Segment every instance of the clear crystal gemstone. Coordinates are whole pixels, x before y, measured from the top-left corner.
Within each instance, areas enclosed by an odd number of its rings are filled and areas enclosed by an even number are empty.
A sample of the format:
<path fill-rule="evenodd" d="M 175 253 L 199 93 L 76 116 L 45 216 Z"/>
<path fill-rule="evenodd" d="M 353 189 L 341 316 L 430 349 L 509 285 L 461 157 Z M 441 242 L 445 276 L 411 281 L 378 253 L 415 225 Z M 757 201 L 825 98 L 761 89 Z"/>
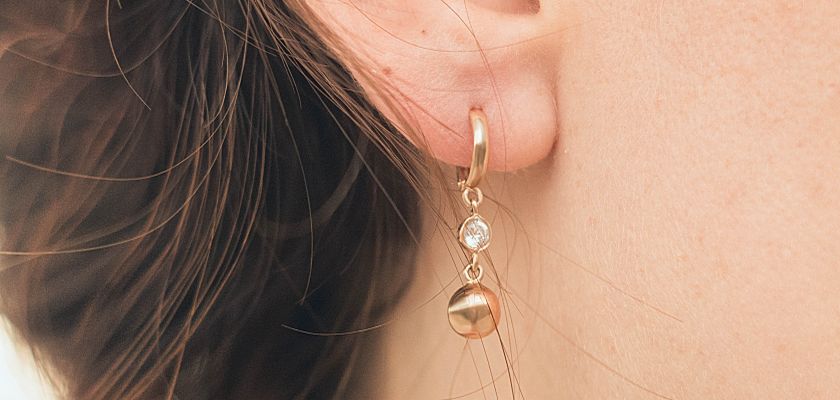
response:
<path fill-rule="evenodd" d="M 479 215 L 473 215 L 465 220 L 461 226 L 460 231 L 460 240 L 462 245 L 469 250 L 475 252 L 483 250 L 489 245 L 491 236 L 489 224 Z"/>

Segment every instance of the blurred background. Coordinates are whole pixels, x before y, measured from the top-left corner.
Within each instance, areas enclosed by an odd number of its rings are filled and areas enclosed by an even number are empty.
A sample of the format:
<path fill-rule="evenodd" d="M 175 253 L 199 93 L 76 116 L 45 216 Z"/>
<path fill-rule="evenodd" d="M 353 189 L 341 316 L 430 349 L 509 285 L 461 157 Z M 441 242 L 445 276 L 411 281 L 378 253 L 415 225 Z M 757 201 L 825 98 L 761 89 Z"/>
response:
<path fill-rule="evenodd" d="M 38 372 L 33 363 L 31 355 L 25 350 L 18 348 L 9 330 L 8 322 L 0 317 L 0 399 L 17 400 L 49 400 L 54 399 L 48 385 L 42 381 Z"/>

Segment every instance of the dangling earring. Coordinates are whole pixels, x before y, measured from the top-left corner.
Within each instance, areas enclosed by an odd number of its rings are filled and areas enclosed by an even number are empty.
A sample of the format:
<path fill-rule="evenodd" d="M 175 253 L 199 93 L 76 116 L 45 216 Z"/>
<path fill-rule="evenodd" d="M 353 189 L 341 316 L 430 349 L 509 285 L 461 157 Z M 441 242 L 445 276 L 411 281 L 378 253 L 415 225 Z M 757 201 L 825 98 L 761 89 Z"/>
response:
<path fill-rule="evenodd" d="M 490 244 L 491 234 L 490 225 L 478 212 L 478 208 L 483 199 L 482 191 L 477 187 L 486 171 L 489 158 L 489 138 L 486 117 L 483 111 L 474 109 L 470 111 L 469 116 L 473 132 L 474 145 L 471 164 L 469 169 L 458 167 L 458 187 L 462 194 L 462 199 L 471 214 L 459 225 L 458 236 L 460 244 L 468 253 L 469 262 L 463 271 L 467 283 L 452 295 L 448 307 L 448 316 L 451 327 L 460 335 L 470 339 L 483 338 L 496 330 L 500 316 L 500 307 L 498 297 L 492 291 L 481 284 L 484 272 L 479 262 L 479 256 Z"/>

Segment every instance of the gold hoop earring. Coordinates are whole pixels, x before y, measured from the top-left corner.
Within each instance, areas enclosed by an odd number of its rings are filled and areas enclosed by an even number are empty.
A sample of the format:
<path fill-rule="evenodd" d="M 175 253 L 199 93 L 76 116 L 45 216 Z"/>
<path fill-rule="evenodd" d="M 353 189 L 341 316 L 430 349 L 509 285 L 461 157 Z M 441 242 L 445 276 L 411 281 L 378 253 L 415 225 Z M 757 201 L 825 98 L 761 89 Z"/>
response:
<path fill-rule="evenodd" d="M 453 330 L 460 335 L 469 339 L 483 338 L 496 330 L 501 313 L 498 296 L 480 283 L 484 273 L 483 268 L 479 263 L 479 256 L 490 245 L 491 233 L 490 225 L 478 212 L 478 208 L 483 199 L 483 194 L 478 185 L 486 171 L 489 158 L 489 134 L 485 112 L 474 108 L 469 114 L 474 143 L 471 163 L 469 169 L 458 167 L 457 172 L 458 187 L 461 192 L 461 197 L 470 214 L 460 225 L 458 231 L 459 244 L 468 252 L 469 262 L 463 271 L 467 283 L 453 294 L 448 305 L 448 319 Z"/>

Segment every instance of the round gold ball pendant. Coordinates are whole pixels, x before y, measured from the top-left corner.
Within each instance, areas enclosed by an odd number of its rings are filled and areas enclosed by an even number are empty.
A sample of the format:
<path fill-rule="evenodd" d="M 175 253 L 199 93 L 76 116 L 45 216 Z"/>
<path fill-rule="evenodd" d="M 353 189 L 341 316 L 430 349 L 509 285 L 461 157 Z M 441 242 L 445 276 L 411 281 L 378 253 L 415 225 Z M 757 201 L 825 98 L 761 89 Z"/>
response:
<path fill-rule="evenodd" d="M 501 315 L 499 301 L 495 293 L 479 283 L 468 283 L 453 294 L 449 302 L 448 309 L 449 323 L 455 332 L 469 339 L 478 339 L 487 336 L 495 331 Z"/>

